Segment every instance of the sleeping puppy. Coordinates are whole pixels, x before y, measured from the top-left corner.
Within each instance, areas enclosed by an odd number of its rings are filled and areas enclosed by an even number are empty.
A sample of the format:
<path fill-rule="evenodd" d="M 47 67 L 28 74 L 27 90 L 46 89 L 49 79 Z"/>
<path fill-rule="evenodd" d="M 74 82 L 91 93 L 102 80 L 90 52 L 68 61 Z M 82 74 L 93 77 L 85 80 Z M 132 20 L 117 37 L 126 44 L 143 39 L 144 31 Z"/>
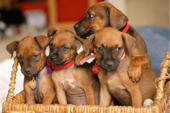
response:
<path fill-rule="evenodd" d="M 142 73 L 141 79 L 138 83 L 134 83 L 129 79 L 128 74 L 128 69 L 130 65 L 130 64 L 134 58 L 131 54 L 132 51 L 135 51 L 139 57 L 140 56 L 144 54 L 137 49 L 135 41 L 137 39 L 133 37 L 126 33 L 122 33 L 119 31 L 115 29 L 110 27 L 106 27 L 99 31 L 95 34 L 90 36 L 89 38 L 85 40 L 83 45 L 84 47 L 84 51 L 88 54 L 93 51 L 96 56 L 96 65 L 100 66 L 99 67 L 95 67 L 100 69 L 98 76 L 100 83 L 100 105 L 103 105 L 108 106 L 110 102 L 112 97 L 114 98 L 123 105 L 140 107 L 144 101 L 144 100 L 149 99 L 148 98 L 153 100 L 155 96 L 156 92 L 156 89 L 154 81 L 158 76 L 156 74 L 151 68 L 143 69 L 141 75 Z"/>
<path fill-rule="evenodd" d="M 91 66 L 88 64 L 82 65 L 84 66 L 76 67 L 74 64 L 74 60 L 77 54 L 77 50 L 78 50 L 81 44 L 76 38 L 77 37 L 73 32 L 66 30 L 59 30 L 52 28 L 48 30 L 48 36 L 51 37 L 52 35 L 52 39 L 50 43 L 50 53 L 48 57 L 48 61 L 47 64 L 53 68 L 52 79 L 53 80 L 56 91 L 56 96 L 58 100 L 59 104 L 77 104 L 75 105 L 84 104 L 93 105 L 98 104 L 99 96 L 98 97 L 99 91 L 99 82 L 96 75 L 93 74 L 91 70 Z"/>
<path fill-rule="evenodd" d="M 135 29 L 126 22 L 128 22 L 128 18 L 122 12 L 116 8 L 111 4 L 107 2 L 99 2 L 101 3 L 97 3 L 89 8 L 85 13 L 85 14 L 84 18 L 74 25 L 74 28 L 78 36 L 79 36 L 83 39 L 81 40 L 85 39 L 91 35 L 96 33 L 100 30 L 105 27 L 112 27 L 119 30 L 120 31 L 125 32 L 136 38 L 135 45 L 136 43 L 136 46 L 140 52 L 140 53 L 144 53 L 144 54 L 139 57 L 135 51 L 131 52 L 131 54 L 134 58 L 132 60 L 128 70 L 128 75 L 130 79 L 134 82 L 138 82 L 140 80 L 141 76 L 142 68 L 149 68 L 151 67 L 151 62 L 149 57 L 146 53 L 147 53 L 147 48 L 145 43 L 143 39 Z M 80 65 L 80 61 L 86 56 L 87 56 L 83 50 L 76 58 L 75 64 L 79 66 Z M 148 64 L 147 67 L 144 67 L 142 66 L 146 64 Z"/>
<path fill-rule="evenodd" d="M 19 41 L 14 41 L 7 45 L 6 48 L 9 53 L 13 56 L 13 52 L 16 51 L 16 55 L 18 59 L 19 63 L 21 67 L 21 71 L 24 75 L 24 89 L 26 96 L 26 103 L 29 104 L 41 103 L 44 104 L 50 104 L 54 102 L 55 104 L 55 101 L 53 101 L 55 97 L 55 92 L 54 88 L 50 71 L 46 65 L 46 59 L 45 50 L 48 45 L 50 41 L 50 38 L 48 37 L 39 35 L 39 36 L 32 37 L 34 36 L 28 36 Z"/>

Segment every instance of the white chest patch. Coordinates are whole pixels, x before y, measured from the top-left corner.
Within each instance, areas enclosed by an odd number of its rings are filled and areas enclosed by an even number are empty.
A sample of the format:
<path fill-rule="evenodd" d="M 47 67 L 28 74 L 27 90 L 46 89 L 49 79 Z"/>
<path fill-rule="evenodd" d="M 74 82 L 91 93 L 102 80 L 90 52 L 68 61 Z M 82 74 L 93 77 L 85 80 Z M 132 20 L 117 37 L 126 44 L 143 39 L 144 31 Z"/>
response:
<path fill-rule="evenodd" d="M 109 80 L 107 81 L 110 89 L 113 89 L 112 86 L 111 82 L 113 81 Z"/>
<path fill-rule="evenodd" d="M 61 81 L 61 82 L 66 89 L 69 88 L 75 88 L 76 87 L 75 84 L 75 80 L 73 79 L 67 79 L 63 81 Z"/>

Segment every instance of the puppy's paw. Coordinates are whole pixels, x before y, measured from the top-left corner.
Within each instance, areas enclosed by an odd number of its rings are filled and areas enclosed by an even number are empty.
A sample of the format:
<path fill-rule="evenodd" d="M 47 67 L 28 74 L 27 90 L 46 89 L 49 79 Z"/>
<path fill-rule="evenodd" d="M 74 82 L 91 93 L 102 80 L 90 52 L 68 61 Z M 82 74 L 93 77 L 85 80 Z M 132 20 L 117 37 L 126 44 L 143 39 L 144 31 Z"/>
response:
<path fill-rule="evenodd" d="M 130 65 L 128 70 L 128 74 L 129 78 L 133 81 L 131 82 L 138 82 L 140 80 L 142 72 L 142 70 L 140 66 L 134 66 Z"/>
<path fill-rule="evenodd" d="M 75 63 L 74 62 L 75 66 L 80 66 L 80 62 L 81 60 L 77 57 L 76 56 Z"/>

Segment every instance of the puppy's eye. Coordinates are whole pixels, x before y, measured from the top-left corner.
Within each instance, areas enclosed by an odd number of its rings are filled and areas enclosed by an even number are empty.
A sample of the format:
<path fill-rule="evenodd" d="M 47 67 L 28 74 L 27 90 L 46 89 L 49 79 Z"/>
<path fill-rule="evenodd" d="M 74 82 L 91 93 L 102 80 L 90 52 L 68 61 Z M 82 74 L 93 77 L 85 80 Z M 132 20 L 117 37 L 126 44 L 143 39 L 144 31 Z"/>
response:
<path fill-rule="evenodd" d="M 64 46 L 63 49 L 64 50 L 68 50 L 72 48 Z"/>
<path fill-rule="evenodd" d="M 35 54 L 37 55 L 33 55 L 34 60 L 35 59 L 39 57 L 39 54 Z"/>
<path fill-rule="evenodd" d="M 93 14 L 89 14 L 89 18 L 93 18 L 95 16 Z"/>
<path fill-rule="evenodd" d="M 122 48 L 123 47 L 118 47 L 115 49 L 119 52 Z"/>
<path fill-rule="evenodd" d="M 102 51 L 103 49 L 103 47 L 97 47 L 98 52 L 99 51 Z"/>
<path fill-rule="evenodd" d="M 16 58 L 21 61 L 23 59 L 21 58 L 23 57 L 19 56 Z"/>

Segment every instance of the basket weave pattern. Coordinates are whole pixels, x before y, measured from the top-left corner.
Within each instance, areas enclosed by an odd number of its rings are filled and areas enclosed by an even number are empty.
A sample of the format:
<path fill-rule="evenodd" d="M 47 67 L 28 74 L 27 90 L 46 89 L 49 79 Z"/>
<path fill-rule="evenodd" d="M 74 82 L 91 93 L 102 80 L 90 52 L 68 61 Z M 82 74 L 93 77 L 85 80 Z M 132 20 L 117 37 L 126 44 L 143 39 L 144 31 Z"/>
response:
<path fill-rule="evenodd" d="M 170 78 L 170 74 L 167 73 L 168 66 L 170 66 L 170 50 L 168 50 L 165 57 L 161 71 L 161 73 L 160 77 L 156 80 L 157 86 L 156 98 L 155 99 L 153 104 L 149 106 L 143 107 L 122 106 L 107 106 L 109 107 L 104 106 L 94 105 L 95 106 L 89 105 L 70 105 L 72 104 L 67 105 L 53 104 L 48 105 L 38 104 L 26 104 L 25 93 L 26 92 L 22 91 L 15 96 L 14 95 L 15 84 L 18 61 L 16 57 L 15 56 L 14 60 L 13 68 L 11 76 L 11 81 L 9 85 L 10 86 L 9 89 L 8 94 L 6 99 L 8 99 L 3 103 L 3 107 L 2 112 L 5 113 L 30 113 L 36 113 L 45 112 L 49 113 L 53 112 L 60 113 L 169 113 L 170 111 L 170 100 L 168 104 L 168 100 L 170 99 L 170 85 L 169 81 L 165 84 L 166 79 Z"/>

